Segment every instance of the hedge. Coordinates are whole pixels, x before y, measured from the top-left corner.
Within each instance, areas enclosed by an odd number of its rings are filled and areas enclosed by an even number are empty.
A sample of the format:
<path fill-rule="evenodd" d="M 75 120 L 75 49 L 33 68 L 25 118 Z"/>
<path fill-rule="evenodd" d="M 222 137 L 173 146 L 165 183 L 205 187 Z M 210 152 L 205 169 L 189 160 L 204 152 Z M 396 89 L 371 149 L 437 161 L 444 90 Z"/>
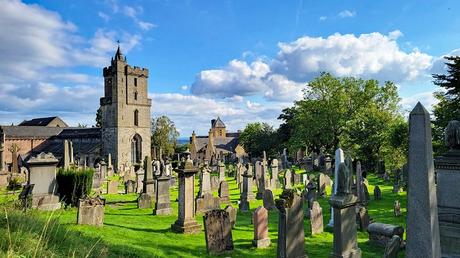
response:
<path fill-rule="evenodd" d="M 57 191 L 59 195 L 61 200 L 67 204 L 65 205 L 71 205 L 75 206 L 78 204 L 78 200 L 87 196 L 91 193 L 94 171 L 92 168 L 82 169 L 74 168 L 70 168 L 66 169 L 60 168 L 58 171 L 56 179 L 57 179 Z"/>

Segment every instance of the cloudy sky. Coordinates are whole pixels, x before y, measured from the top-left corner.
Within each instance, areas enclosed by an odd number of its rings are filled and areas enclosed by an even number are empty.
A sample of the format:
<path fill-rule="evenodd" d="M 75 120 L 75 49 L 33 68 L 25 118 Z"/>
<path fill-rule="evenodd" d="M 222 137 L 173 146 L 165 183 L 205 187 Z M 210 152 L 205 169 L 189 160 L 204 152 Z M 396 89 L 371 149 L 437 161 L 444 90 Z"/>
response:
<path fill-rule="evenodd" d="M 431 74 L 444 71 L 442 56 L 460 53 L 460 1 L 282 1 L 213 1 L 171 0 L 139 1 L 104 0 L 82 1 L 34 1 L 0 0 L 0 124 L 10 124 L 34 117 L 59 115 L 71 125 L 84 124 L 93 125 L 102 92 L 102 67 L 109 65 L 119 39 L 123 51 L 131 65 L 146 67 L 150 70 L 149 93 L 153 101 L 152 116 L 167 115 L 176 123 L 182 137 L 189 136 L 192 130 L 205 135 L 210 125 L 210 119 L 220 116 L 231 131 L 242 129 L 248 122 L 263 121 L 277 126 L 280 110 L 291 105 L 293 101 L 302 97 L 301 91 L 309 80 L 326 70 L 337 76 L 353 76 L 393 81 L 398 85 L 401 98 L 401 111 L 408 111 L 419 100 L 428 107 L 435 103 L 431 93 L 438 89 L 431 83 Z"/>

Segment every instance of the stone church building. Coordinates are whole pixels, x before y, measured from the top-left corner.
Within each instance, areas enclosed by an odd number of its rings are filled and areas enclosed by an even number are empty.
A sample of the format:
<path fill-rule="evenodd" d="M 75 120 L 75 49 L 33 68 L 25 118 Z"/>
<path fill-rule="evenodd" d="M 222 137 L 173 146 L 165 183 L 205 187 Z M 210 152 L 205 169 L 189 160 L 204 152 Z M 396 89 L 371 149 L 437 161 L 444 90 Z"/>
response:
<path fill-rule="evenodd" d="M 111 164 L 116 171 L 129 170 L 132 165 L 141 163 L 144 156 L 150 155 L 151 147 L 151 117 L 150 113 L 151 101 L 148 97 L 148 69 L 129 65 L 118 47 L 116 53 L 109 66 L 103 69 L 104 83 L 104 95 L 100 100 L 100 106 L 102 117 L 102 128 L 84 128 L 70 127 L 58 117 L 37 118 L 25 121 L 17 125 L 5 126 L 0 126 L 0 171 L 18 172 L 20 166 L 32 156 L 42 152 L 50 152 L 62 162 L 64 150 L 64 139 L 72 142 L 75 165 L 94 166 L 98 161 L 103 159 Z M 111 158 L 108 162 L 109 153 Z"/>
<path fill-rule="evenodd" d="M 219 116 L 217 119 L 211 119 L 211 127 L 207 136 L 196 136 L 195 131 L 190 138 L 190 152 L 192 160 L 199 160 L 216 161 L 227 157 L 234 159 L 245 157 L 247 155 L 243 147 L 239 144 L 238 139 L 241 132 L 231 133 L 227 132 L 226 126 L 220 118 Z"/>

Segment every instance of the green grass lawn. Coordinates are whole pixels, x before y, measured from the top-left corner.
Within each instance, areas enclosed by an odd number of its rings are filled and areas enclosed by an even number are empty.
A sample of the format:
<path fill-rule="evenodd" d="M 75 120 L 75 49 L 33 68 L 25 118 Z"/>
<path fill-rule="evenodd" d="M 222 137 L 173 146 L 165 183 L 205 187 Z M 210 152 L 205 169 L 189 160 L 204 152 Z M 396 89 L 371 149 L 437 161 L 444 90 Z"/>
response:
<path fill-rule="evenodd" d="M 20 212 L 2 208 L 0 222 L 0 257 L 143 257 L 207 257 L 204 232 L 193 235 L 176 234 L 169 229 L 177 218 L 177 188 L 171 188 L 171 205 L 174 210 L 174 214 L 170 216 L 152 216 L 152 209 L 137 209 L 136 194 L 105 195 L 107 202 L 105 209 L 104 226 L 100 228 L 89 226 L 75 225 L 77 209 L 73 208 L 62 210 L 53 213 L 32 211 L 25 215 Z M 227 254 L 222 257 L 276 257 L 277 228 L 278 216 L 277 211 L 270 211 L 269 216 L 270 223 L 269 232 L 272 243 L 271 247 L 266 249 L 257 249 L 252 247 L 253 229 L 251 222 L 252 211 L 262 204 L 261 199 L 250 203 L 251 207 L 251 212 L 244 213 L 238 212 L 236 227 L 232 232 L 235 247 L 231 255 Z M 392 194 L 392 186 L 386 185 L 379 179 L 369 176 L 369 190 L 372 199 L 374 185 L 378 184 L 382 191 L 383 200 L 377 201 L 372 200 L 368 208 L 371 217 L 378 222 L 404 225 L 406 210 L 405 193 Z M 328 257 L 332 247 L 333 235 L 329 231 L 312 237 L 310 233 L 309 220 L 304 219 L 305 237 L 305 249 L 309 257 Z M 382 257 L 384 248 L 377 247 L 368 243 L 368 237 L 366 232 L 358 232 L 358 244 L 362 251 L 362 257 Z M 235 179 L 227 178 L 229 182 L 232 206 L 236 207 L 239 194 Z M 326 197 L 318 201 L 323 208 L 324 226 L 329 222 L 330 210 Z M 393 215 L 393 203 L 395 199 L 400 200 L 404 215 L 396 219 Z M 2 194 L 0 205 L 8 207 L 6 197 Z M 203 223 L 202 215 L 197 215 L 197 222 Z M 282 190 L 275 190 L 273 194 L 278 195 Z"/>

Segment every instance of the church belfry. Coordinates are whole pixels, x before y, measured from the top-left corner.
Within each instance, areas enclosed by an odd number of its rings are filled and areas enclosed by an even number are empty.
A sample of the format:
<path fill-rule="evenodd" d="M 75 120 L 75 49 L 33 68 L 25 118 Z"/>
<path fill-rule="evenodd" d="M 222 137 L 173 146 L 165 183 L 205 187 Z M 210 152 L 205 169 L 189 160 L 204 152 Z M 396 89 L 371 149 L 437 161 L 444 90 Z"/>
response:
<path fill-rule="evenodd" d="M 151 101 L 148 97 L 148 77 L 149 73 L 148 69 L 129 65 L 118 46 L 115 56 L 112 58 L 110 66 L 103 69 L 104 82 L 104 95 L 100 100 L 100 104 L 102 112 L 102 150 L 104 154 L 112 154 L 114 168 L 118 170 L 123 169 L 127 169 L 132 165 L 141 163 L 144 156 L 150 155 L 151 141 L 151 117 L 150 113 Z"/>

